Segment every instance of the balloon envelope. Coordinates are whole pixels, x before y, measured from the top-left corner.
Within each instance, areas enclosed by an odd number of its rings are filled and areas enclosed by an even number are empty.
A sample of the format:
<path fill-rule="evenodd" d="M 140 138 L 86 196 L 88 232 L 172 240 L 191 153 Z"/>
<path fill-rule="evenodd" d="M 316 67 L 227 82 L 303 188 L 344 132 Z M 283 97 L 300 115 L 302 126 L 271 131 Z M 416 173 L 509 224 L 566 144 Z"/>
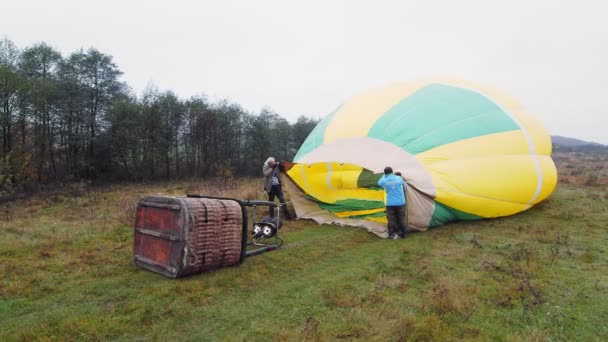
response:
<path fill-rule="evenodd" d="M 499 91 L 461 81 L 442 80 L 430 82 L 395 84 L 365 92 L 346 101 L 321 121 L 310 134 L 298 151 L 293 162 L 287 164 L 286 174 L 291 181 L 294 206 L 299 217 L 310 218 L 322 223 L 327 222 L 355 226 L 362 226 L 381 236 L 386 235 L 386 219 L 384 209 L 384 191 L 376 185 L 385 166 L 391 166 L 395 172 L 400 172 L 409 185 L 407 196 L 410 230 L 420 230 L 458 220 L 489 218 L 510 215 L 526 210 L 549 196 L 555 188 L 557 177 L 555 166 L 551 158 L 551 139 L 543 125 L 531 116 L 513 99 Z"/>

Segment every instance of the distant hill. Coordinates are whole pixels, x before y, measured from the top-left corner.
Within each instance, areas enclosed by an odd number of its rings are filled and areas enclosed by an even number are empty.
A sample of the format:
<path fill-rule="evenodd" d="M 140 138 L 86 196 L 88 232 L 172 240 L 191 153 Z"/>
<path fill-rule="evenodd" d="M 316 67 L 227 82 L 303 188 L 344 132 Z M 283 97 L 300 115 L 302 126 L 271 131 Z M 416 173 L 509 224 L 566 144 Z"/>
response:
<path fill-rule="evenodd" d="M 588 145 L 603 146 L 605 145 L 603 145 L 598 143 L 581 140 L 573 138 L 558 136 L 552 136 L 552 142 L 554 145 L 558 145 L 568 147 L 572 147 Z"/>
<path fill-rule="evenodd" d="M 552 142 L 555 151 L 565 151 L 563 152 L 572 151 L 590 152 L 593 151 L 608 151 L 608 146 L 593 142 L 590 142 L 578 139 L 566 137 L 558 136 L 551 136 Z"/>

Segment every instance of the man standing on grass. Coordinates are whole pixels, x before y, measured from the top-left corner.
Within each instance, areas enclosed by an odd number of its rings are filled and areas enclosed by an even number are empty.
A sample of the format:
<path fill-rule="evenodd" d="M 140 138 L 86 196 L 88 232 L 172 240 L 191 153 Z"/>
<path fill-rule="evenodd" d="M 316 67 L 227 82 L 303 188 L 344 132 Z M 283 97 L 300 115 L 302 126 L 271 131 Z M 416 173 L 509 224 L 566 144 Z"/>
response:
<path fill-rule="evenodd" d="M 268 195 L 268 200 L 273 203 L 276 195 L 282 205 L 283 203 L 282 210 L 284 215 L 287 220 L 292 220 L 291 216 L 287 210 L 281 184 L 279 173 L 280 173 L 279 164 L 273 157 L 269 157 L 265 162 L 263 166 L 263 173 L 265 178 L 264 189 Z M 269 207 L 269 216 L 273 219 L 275 215 L 275 211 L 273 207 Z"/>
<path fill-rule="evenodd" d="M 404 191 L 406 184 L 402 177 L 395 175 L 391 167 L 387 166 L 384 170 L 384 174 L 378 182 L 378 185 L 384 188 L 386 193 L 385 203 L 386 209 L 386 214 L 388 221 L 388 239 L 397 239 L 405 237 L 405 233 L 406 225 L 405 220 L 406 200 Z M 394 229 L 398 230 L 396 236 Z"/>

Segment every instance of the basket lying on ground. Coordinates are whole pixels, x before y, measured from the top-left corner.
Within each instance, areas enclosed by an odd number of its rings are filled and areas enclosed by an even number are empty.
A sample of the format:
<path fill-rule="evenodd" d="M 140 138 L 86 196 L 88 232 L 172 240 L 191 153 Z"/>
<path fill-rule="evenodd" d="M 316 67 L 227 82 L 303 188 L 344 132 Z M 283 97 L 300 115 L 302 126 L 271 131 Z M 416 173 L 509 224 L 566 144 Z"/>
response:
<path fill-rule="evenodd" d="M 138 205 L 134 233 L 134 258 L 137 265 L 172 278 L 176 278 L 241 263 L 245 256 L 247 227 L 246 211 L 237 200 L 217 198 L 167 197 L 154 196 L 141 199 Z"/>

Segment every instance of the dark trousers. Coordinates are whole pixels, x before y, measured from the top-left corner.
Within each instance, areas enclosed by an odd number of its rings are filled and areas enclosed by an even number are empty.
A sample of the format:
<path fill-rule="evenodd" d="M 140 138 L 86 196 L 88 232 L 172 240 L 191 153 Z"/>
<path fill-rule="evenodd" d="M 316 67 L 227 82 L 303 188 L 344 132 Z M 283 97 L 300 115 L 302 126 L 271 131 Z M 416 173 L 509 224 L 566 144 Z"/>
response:
<path fill-rule="evenodd" d="M 284 204 L 285 202 L 284 196 L 283 194 L 281 185 L 280 184 L 278 185 L 273 185 L 272 184 L 271 189 L 268 193 L 268 198 L 270 202 L 274 202 L 275 198 L 275 196 L 279 198 L 280 203 Z M 288 211 L 286 206 L 282 206 L 282 211 L 285 218 L 289 220 L 291 217 Z M 269 216 L 271 217 L 275 217 L 275 209 L 277 208 L 269 207 Z"/>
<path fill-rule="evenodd" d="M 389 237 L 393 237 L 396 232 L 399 236 L 404 237 L 406 233 L 405 231 L 407 225 L 406 216 L 407 218 L 406 204 L 401 206 L 386 206 L 386 214 L 388 221 L 388 233 Z"/>

